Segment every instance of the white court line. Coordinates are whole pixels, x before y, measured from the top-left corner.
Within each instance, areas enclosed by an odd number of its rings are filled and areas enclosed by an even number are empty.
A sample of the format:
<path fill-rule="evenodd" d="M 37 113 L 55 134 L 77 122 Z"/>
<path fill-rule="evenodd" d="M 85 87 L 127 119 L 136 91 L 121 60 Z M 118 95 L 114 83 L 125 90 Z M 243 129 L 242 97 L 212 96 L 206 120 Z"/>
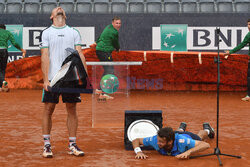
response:
<path fill-rule="evenodd" d="M 147 58 L 146 51 L 144 51 L 144 61 L 147 61 Z"/>

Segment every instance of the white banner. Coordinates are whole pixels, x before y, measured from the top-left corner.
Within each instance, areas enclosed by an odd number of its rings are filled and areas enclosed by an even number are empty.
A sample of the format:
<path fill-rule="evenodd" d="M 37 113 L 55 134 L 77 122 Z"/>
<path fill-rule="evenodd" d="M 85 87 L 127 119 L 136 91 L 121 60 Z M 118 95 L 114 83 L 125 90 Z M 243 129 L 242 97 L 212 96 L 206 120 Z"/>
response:
<path fill-rule="evenodd" d="M 216 36 L 216 27 L 188 27 L 187 30 L 187 49 L 190 50 L 217 50 L 217 46 L 218 40 Z M 219 38 L 221 39 L 220 45 L 220 49 L 223 50 L 228 50 L 232 49 L 237 46 L 240 42 L 242 42 L 245 36 L 248 32 L 248 28 L 246 27 L 220 27 L 221 34 Z M 152 27 L 152 49 L 155 50 L 160 50 L 161 44 L 161 40 L 160 27 Z M 247 46 L 242 49 L 243 50 L 248 50 L 248 46 Z"/>
<path fill-rule="evenodd" d="M 27 50 L 39 50 L 39 39 L 41 31 L 42 31 L 47 27 L 23 27 L 23 48 Z M 82 44 L 87 46 L 84 47 L 87 47 L 95 42 L 95 28 L 93 27 L 73 27 L 75 28 L 79 31 L 82 39 Z"/>

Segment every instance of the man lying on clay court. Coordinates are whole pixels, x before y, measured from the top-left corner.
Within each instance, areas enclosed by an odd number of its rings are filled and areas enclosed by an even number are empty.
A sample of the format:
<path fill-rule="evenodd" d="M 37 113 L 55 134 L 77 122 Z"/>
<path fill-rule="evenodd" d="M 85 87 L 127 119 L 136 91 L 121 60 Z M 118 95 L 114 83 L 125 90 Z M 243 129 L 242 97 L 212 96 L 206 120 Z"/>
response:
<path fill-rule="evenodd" d="M 210 138 L 214 138 L 215 132 L 214 134 L 214 129 L 211 127 L 209 123 L 204 123 L 203 126 L 203 130 L 200 130 L 198 134 L 194 134 L 190 132 L 185 131 L 187 125 L 183 121 L 180 125 L 179 129 L 177 131 L 173 131 L 172 127 L 167 127 L 163 128 L 158 131 L 157 135 L 150 137 L 142 138 L 138 138 L 132 141 L 133 147 L 136 154 L 135 158 L 138 159 L 145 159 L 149 157 L 143 153 L 140 147 L 141 146 L 151 146 L 161 154 L 164 155 L 169 155 L 174 156 L 179 159 L 187 159 L 194 153 L 202 151 L 207 149 L 210 147 L 209 143 L 202 141 L 208 137 Z"/>

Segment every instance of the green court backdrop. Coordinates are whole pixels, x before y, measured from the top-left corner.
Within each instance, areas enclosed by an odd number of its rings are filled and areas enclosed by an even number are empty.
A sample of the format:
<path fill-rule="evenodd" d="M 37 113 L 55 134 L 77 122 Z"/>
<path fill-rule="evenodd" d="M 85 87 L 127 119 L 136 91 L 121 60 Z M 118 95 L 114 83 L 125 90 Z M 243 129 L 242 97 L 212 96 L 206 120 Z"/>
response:
<path fill-rule="evenodd" d="M 187 29 L 188 25 L 184 24 L 166 24 L 168 25 L 163 24 L 161 26 L 160 24 L 161 40 L 161 50 L 164 51 L 187 51 Z"/>

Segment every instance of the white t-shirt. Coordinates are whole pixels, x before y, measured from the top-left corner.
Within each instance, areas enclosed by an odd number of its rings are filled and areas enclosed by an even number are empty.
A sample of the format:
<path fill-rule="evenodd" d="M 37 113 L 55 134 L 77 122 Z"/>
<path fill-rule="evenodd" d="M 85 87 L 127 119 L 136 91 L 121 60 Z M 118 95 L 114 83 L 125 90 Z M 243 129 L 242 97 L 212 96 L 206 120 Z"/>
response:
<path fill-rule="evenodd" d="M 43 48 L 48 48 L 49 50 L 49 55 L 50 63 L 48 77 L 49 81 L 50 79 L 51 81 L 56 74 L 61 68 L 63 62 L 69 54 L 65 49 L 67 48 L 71 48 L 75 49 L 76 44 L 77 45 L 81 45 L 81 37 L 79 32 L 75 29 L 66 25 L 62 27 L 56 27 L 52 25 L 52 26 L 43 31 L 40 46 L 41 50 Z"/>

